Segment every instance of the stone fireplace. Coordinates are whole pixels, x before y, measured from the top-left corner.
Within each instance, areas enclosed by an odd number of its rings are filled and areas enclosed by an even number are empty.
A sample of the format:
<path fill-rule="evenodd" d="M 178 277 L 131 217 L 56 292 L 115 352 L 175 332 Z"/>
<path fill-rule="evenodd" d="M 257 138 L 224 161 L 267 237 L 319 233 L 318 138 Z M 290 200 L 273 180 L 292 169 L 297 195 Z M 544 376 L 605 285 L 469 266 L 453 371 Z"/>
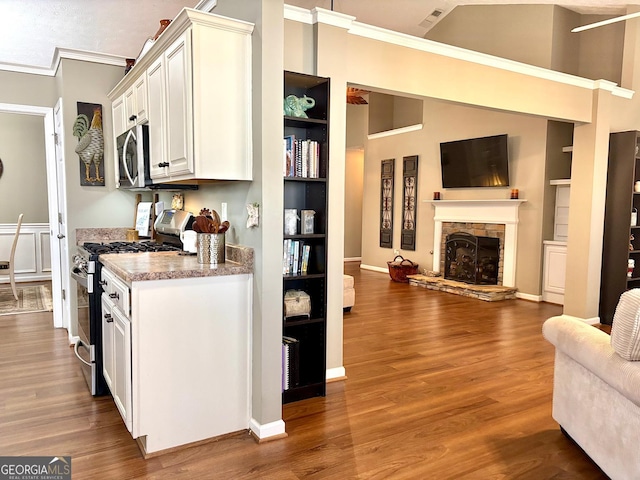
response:
<path fill-rule="evenodd" d="M 434 243 L 433 260 L 433 270 L 437 272 L 446 273 L 445 267 L 446 237 L 455 232 L 462 232 L 477 236 L 499 238 L 499 251 L 497 285 L 502 285 L 508 287 L 515 287 L 515 275 L 517 244 L 518 213 L 519 207 L 525 200 L 517 199 L 506 199 L 504 200 L 448 200 L 430 201 L 435 209 Z"/>

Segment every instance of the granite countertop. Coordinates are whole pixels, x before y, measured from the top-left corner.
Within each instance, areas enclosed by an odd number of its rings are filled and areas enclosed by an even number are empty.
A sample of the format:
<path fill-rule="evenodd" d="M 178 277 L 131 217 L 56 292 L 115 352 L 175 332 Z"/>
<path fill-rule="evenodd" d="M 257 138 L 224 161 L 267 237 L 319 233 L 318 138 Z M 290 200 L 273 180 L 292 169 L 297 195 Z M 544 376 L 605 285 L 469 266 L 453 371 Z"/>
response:
<path fill-rule="evenodd" d="M 254 252 L 252 248 L 226 243 L 225 248 L 225 262 L 217 264 L 199 264 L 196 255 L 186 255 L 181 252 L 155 252 L 104 254 L 99 256 L 100 262 L 115 274 L 129 284 L 138 281 L 203 277 L 248 274 L 252 274 L 254 267 Z M 128 228 L 84 228 L 76 230 L 76 243 L 80 245 L 85 242 L 103 242 L 124 241 Z"/>
<path fill-rule="evenodd" d="M 185 255 L 180 252 L 153 252 L 108 254 L 100 255 L 99 259 L 101 263 L 119 277 L 129 284 L 138 281 L 191 278 L 199 277 L 249 274 L 253 274 L 253 249 L 234 245 L 226 245 L 226 262 L 217 264 L 199 264 L 195 255 Z"/>

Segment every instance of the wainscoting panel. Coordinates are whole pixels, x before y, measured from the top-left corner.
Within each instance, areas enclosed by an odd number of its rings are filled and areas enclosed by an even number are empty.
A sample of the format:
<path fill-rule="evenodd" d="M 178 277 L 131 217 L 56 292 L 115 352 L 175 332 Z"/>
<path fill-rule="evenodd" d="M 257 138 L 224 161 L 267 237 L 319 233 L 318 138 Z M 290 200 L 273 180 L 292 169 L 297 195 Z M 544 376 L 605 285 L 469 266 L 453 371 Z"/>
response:
<path fill-rule="evenodd" d="M 15 255 L 15 262 L 16 282 L 51 280 L 50 230 L 49 224 L 39 223 L 23 223 L 21 229 Z M 16 224 L 0 224 L 0 259 L 9 260 Z M 9 283 L 9 276 L 0 274 L 0 283 Z"/>
<path fill-rule="evenodd" d="M 40 231 L 39 234 L 40 256 L 42 260 L 41 264 L 43 272 L 51 272 L 51 257 L 50 242 L 51 238 L 50 231 L 47 224 L 47 231 Z"/>

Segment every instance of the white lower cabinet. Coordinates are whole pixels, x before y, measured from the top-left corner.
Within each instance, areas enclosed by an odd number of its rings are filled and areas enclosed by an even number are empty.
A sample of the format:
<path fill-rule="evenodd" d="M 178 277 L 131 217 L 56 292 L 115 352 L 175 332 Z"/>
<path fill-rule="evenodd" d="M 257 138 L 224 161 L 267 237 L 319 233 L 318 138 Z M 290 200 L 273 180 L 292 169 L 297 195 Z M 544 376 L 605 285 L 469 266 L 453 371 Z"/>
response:
<path fill-rule="evenodd" d="M 104 293 L 101 298 L 102 304 L 102 331 L 103 353 L 103 374 L 110 391 L 113 391 L 113 379 L 115 375 L 114 356 L 113 341 L 114 341 L 112 308 L 113 304 Z"/>
<path fill-rule="evenodd" d="M 114 370 L 115 378 L 113 383 L 114 387 L 112 393 L 116 405 L 129 431 L 132 432 L 132 382 L 131 367 L 132 363 L 131 358 L 131 323 L 128 318 L 121 313 L 118 309 L 113 309 L 113 340 L 114 362 Z"/>
<path fill-rule="evenodd" d="M 104 266 L 102 272 L 105 291 L 102 297 L 104 374 L 115 402 L 129 430 L 146 455 L 152 453 L 230 433 L 248 429 L 250 418 L 250 380 L 251 376 L 250 327 L 252 304 L 252 274 L 177 279 L 133 281 L 123 293 L 124 281 Z M 124 312 L 130 303 L 130 317 Z"/>
<path fill-rule="evenodd" d="M 124 312 L 125 308 L 119 307 L 117 303 L 121 298 L 120 291 L 124 288 L 128 291 L 128 287 L 103 268 L 104 273 L 102 278 L 109 277 L 109 284 L 105 286 L 105 291 L 101 296 L 102 313 L 103 361 L 103 373 L 110 392 L 128 430 L 132 432 L 132 378 L 131 369 L 132 361 L 131 338 L 131 321 Z M 118 291 L 109 291 L 109 285 L 116 287 Z"/>

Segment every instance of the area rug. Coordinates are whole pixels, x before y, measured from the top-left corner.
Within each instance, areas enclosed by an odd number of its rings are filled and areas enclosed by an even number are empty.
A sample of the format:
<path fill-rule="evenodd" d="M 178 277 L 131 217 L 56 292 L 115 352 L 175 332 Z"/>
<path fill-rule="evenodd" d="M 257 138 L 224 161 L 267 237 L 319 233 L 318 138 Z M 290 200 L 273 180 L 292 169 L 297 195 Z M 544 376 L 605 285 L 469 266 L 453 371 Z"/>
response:
<path fill-rule="evenodd" d="M 10 285 L 6 285 L 0 285 L 0 316 L 36 312 L 49 311 L 53 311 L 52 297 L 49 285 L 20 286 L 16 286 L 19 300 L 15 300 Z"/>

